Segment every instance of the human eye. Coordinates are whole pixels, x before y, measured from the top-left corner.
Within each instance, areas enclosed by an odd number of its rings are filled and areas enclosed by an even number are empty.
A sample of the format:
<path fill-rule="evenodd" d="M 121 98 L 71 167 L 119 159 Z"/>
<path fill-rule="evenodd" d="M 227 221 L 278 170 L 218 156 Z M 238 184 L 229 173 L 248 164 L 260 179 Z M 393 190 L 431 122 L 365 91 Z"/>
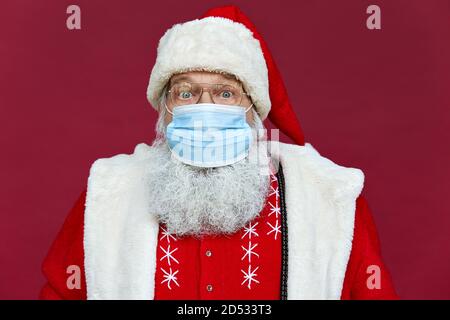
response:
<path fill-rule="evenodd" d="M 192 92 L 188 91 L 180 91 L 178 95 L 178 98 L 183 100 L 190 99 L 191 99 L 193 95 Z"/>
<path fill-rule="evenodd" d="M 193 98 L 194 96 L 194 94 L 192 86 L 188 84 L 180 84 L 176 86 L 175 91 L 175 96 L 177 100 L 189 100 Z"/>
<path fill-rule="evenodd" d="M 239 92 L 237 92 L 237 89 L 229 85 L 224 85 L 226 86 L 221 86 L 217 87 L 217 89 L 215 95 L 221 99 L 227 100 L 230 99 L 234 99 L 237 95 L 238 97 Z"/>
<path fill-rule="evenodd" d="M 224 90 L 220 93 L 220 97 L 225 99 L 229 99 L 233 97 L 234 93 L 232 91 L 228 90 Z"/>

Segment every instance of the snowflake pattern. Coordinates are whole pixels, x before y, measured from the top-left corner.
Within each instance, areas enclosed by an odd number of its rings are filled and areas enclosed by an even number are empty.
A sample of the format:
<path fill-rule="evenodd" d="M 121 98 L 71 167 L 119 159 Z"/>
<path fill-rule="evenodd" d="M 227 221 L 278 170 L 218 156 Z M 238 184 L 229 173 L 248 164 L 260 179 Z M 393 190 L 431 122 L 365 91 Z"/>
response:
<path fill-rule="evenodd" d="M 274 203 L 276 204 L 274 205 L 270 202 L 269 201 L 270 208 L 271 206 L 269 216 L 272 216 L 270 215 L 275 214 L 275 217 L 278 218 L 278 217 L 281 213 L 280 208 L 278 205 L 278 202 Z"/>
<path fill-rule="evenodd" d="M 242 281 L 241 285 L 244 285 L 247 281 L 247 288 L 250 289 L 251 289 L 252 282 L 259 283 L 260 283 L 255 277 L 257 276 L 256 272 L 259 268 L 260 267 L 256 267 L 253 271 L 251 265 L 248 266 L 248 271 L 246 272 L 243 270 L 240 271 L 244 274 L 244 281 Z"/>
<path fill-rule="evenodd" d="M 268 235 L 272 233 L 274 233 L 274 239 L 277 240 L 277 234 L 280 233 L 281 235 L 281 230 L 280 232 L 281 226 L 279 224 L 278 219 L 275 224 L 276 225 L 273 225 L 269 222 L 267 222 L 271 229 L 267 234 Z"/>
<path fill-rule="evenodd" d="M 178 260 L 175 258 L 174 254 L 178 249 L 178 247 L 171 247 L 171 240 L 173 245 L 177 241 L 176 237 L 168 232 L 161 224 L 160 229 L 160 233 L 161 235 L 159 239 L 160 243 L 159 247 L 163 254 L 160 259 L 164 265 L 161 266 L 160 269 L 162 273 L 163 280 L 162 278 L 161 284 L 166 284 L 168 289 L 172 290 L 174 284 L 180 288 L 179 280 L 177 276 L 179 269 L 175 270 L 171 267 L 173 263 L 180 264 Z M 168 269 L 170 271 L 165 271 Z"/>
<path fill-rule="evenodd" d="M 244 260 L 247 255 L 248 257 L 248 262 L 251 263 L 251 259 L 252 255 L 259 257 L 259 254 L 254 251 L 254 250 L 258 245 L 258 243 L 257 243 L 252 246 L 252 242 L 250 241 L 247 248 L 243 246 L 241 246 L 245 253 L 242 257 L 241 260 Z"/>
<path fill-rule="evenodd" d="M 179 287 L 180 287 L 179 282 L 178 284 L 176 275 L 179 271 L 180 270 L 176 270 L 174 273 L 172 270 L 172 268 L 169 268 L 169 272 L 168 272 L 162 268 L 161 269 L 161 270 L 164 274 L 164 280 L 160 283 L 162 284 L 166 282 L 167 282 L 167 285 L 170 290 L 172 289 L 170 284 L 173 282 Z"/>
<path fill-rule="evenodd" d="M 179 264 L 179 262 L 173 255 L 173 253 L 177 251 L 179 249 L 177 248 L 172 249 L 174 250 L 170 250 L 170 243 L 167 248 L 168 249 L 164 249 L 164 248 L 160 246 L 160 248 L 165 254 L 164 256 L 160 258 L 160 261 L 166 259 L 169 266 L 171 265 L 171 259 L 175 261 L 175 262 Z"/>
<path fill-rule="evenodd" d="M 240 260 L 246 263 L 242 266 L 241 271 L 243 275 L 241 286 L 244 286 L 250 290 L 256 285 L 260 283 L 257 272 L 261 267 L 254 262 L 256 261 L 260 261 L 260 255 L 261 251 L 255 252 L 259 245 L 258 240 L 261 240 L 257 231 L 256 228 L 259 222 L 253 221 L 246 226 L 244 228 L 243 234 L 241 238 L 244 242 L 241 247 L 244 251 Z M 274 240 L 277 240 L 279 232 L 281 234 L 281 226 L 279 226 L 279 216 L 281 216 L 281 210 L 279 206 L 279 196 L 280 196 L 277 176 L 271 172 L 270 179 L 270 188 L 266 205 L 270 206 L 266 210 L 266 219 L 271 219 L 265 222 L 270 228 L 266 234 L 268 236 L 274 235 Z"/>
<path fill-rule="evenodd" d="M 175 242 L 177 239 L 163 227 L 161 225 L 161 229 L 162 235 L 160 239 L 160 241 L 165 240 L 163 239 L 167 239 L 167 242 L 170 243 L 170 239 L 173 239 Z"/>
<path fill-rule="evenodd" d="M 253 235 L 256 237 L 260 235 L 256 232 L 256 226 L 257 226 L 259 222 L 257 222 L 253 224 L 253 222 L 249 222 L 248 226 L 245 226 L 244 229 L 244 235 L 240 238 L 242 239 L 248 235 L 250 241 L 252 236 Z"/>
<path fill-rule="evenodd" d="M 279 190 L 278 185 L 275 189 L 272 185 L 270 186 L 271 192 L 270 190 L 269 196 L 275 195 L 276 200 L 278 201 L 279 197 Z"/>

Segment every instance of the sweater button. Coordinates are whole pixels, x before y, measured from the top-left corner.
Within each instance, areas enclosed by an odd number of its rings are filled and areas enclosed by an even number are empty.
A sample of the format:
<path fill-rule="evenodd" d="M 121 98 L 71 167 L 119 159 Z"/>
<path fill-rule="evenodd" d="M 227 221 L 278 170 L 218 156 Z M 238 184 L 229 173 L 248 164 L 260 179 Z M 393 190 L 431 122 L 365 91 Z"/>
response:
<path fill-rule="evenodd" d="M 212 252 L 209 250 L 208 249 L 205 253 L 205 254 L 207 257 L 211 257 L 212 256 Z"/>
<path fill-rule="evenodd" d="M 207 291 L 209 292 L 213 291 L 213 286 L 210 284 L 209 283 L 206 287 Z"/>

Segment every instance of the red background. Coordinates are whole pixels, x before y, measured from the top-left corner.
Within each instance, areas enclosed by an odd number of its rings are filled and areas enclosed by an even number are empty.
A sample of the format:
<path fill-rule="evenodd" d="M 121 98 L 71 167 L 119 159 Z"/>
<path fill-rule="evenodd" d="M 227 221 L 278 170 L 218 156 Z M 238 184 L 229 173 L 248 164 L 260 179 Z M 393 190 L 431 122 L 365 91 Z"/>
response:
<path fill-rule="evenodd" d="M 252 20 L 266 39 L 282 73 L 291 99 L 301 120 L 307 140 L 323 155 L 342 165 L 362 168 L 366 175 L 365 194 L 369 201 L 379 230 L 385 259 L 401 298 L 450 298 L 450 213 L 446 202 L 450 188 L 449 153 L 450 59 L 450 1 L 401 0 L 393 1 L 247 1 L 235 1 Z M 0 226 L 0 299 L 35 299 L 44 281 L 39 267 L 66 215 L 86 183 L 90 165 L 96 158 L 131 152 L 138 142 L 152 142 L 156 114 L 146 101 L 145 94 L 149 75 L 154 62 L 158 40 L 171 25 L 196 18 L 211 6 L 231 3 L 222 1 L 120 1 L 2 0 L 0 7 L 0 141 L 1 145 Z M 82 30 L 70 31 L 66 28 L 66 9 L 69 4 L 78 4 L 82 11 Z M 365 25 L 367 7 L 370 3 L 380 5 L 382 12 L 382 30 L 368 30 Z"/>

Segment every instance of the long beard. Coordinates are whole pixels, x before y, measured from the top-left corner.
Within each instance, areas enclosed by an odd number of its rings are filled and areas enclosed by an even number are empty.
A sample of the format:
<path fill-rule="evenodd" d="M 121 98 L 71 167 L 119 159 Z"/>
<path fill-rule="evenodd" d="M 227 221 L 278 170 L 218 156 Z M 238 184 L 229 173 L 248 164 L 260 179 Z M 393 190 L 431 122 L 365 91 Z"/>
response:
<path fill-rule="evenodd" d="M 154 158 L 151 165 L 150 209 L 157 217 L 160 223 L 164 224 L 168 232 L 180 236 L 190 235 L 199 237 L 203 235 L 220 234 L 233 234 L 259 215 L 265 203 L 269 185 L 269 178 L 268 159 L 266 144 L 255 142 L 250 149 L 250 156 L 232 165 L 214 168 L 201 168 L 187 165 L 171 157 L 171 152 L 164 139 L 154 143 Z"/>

